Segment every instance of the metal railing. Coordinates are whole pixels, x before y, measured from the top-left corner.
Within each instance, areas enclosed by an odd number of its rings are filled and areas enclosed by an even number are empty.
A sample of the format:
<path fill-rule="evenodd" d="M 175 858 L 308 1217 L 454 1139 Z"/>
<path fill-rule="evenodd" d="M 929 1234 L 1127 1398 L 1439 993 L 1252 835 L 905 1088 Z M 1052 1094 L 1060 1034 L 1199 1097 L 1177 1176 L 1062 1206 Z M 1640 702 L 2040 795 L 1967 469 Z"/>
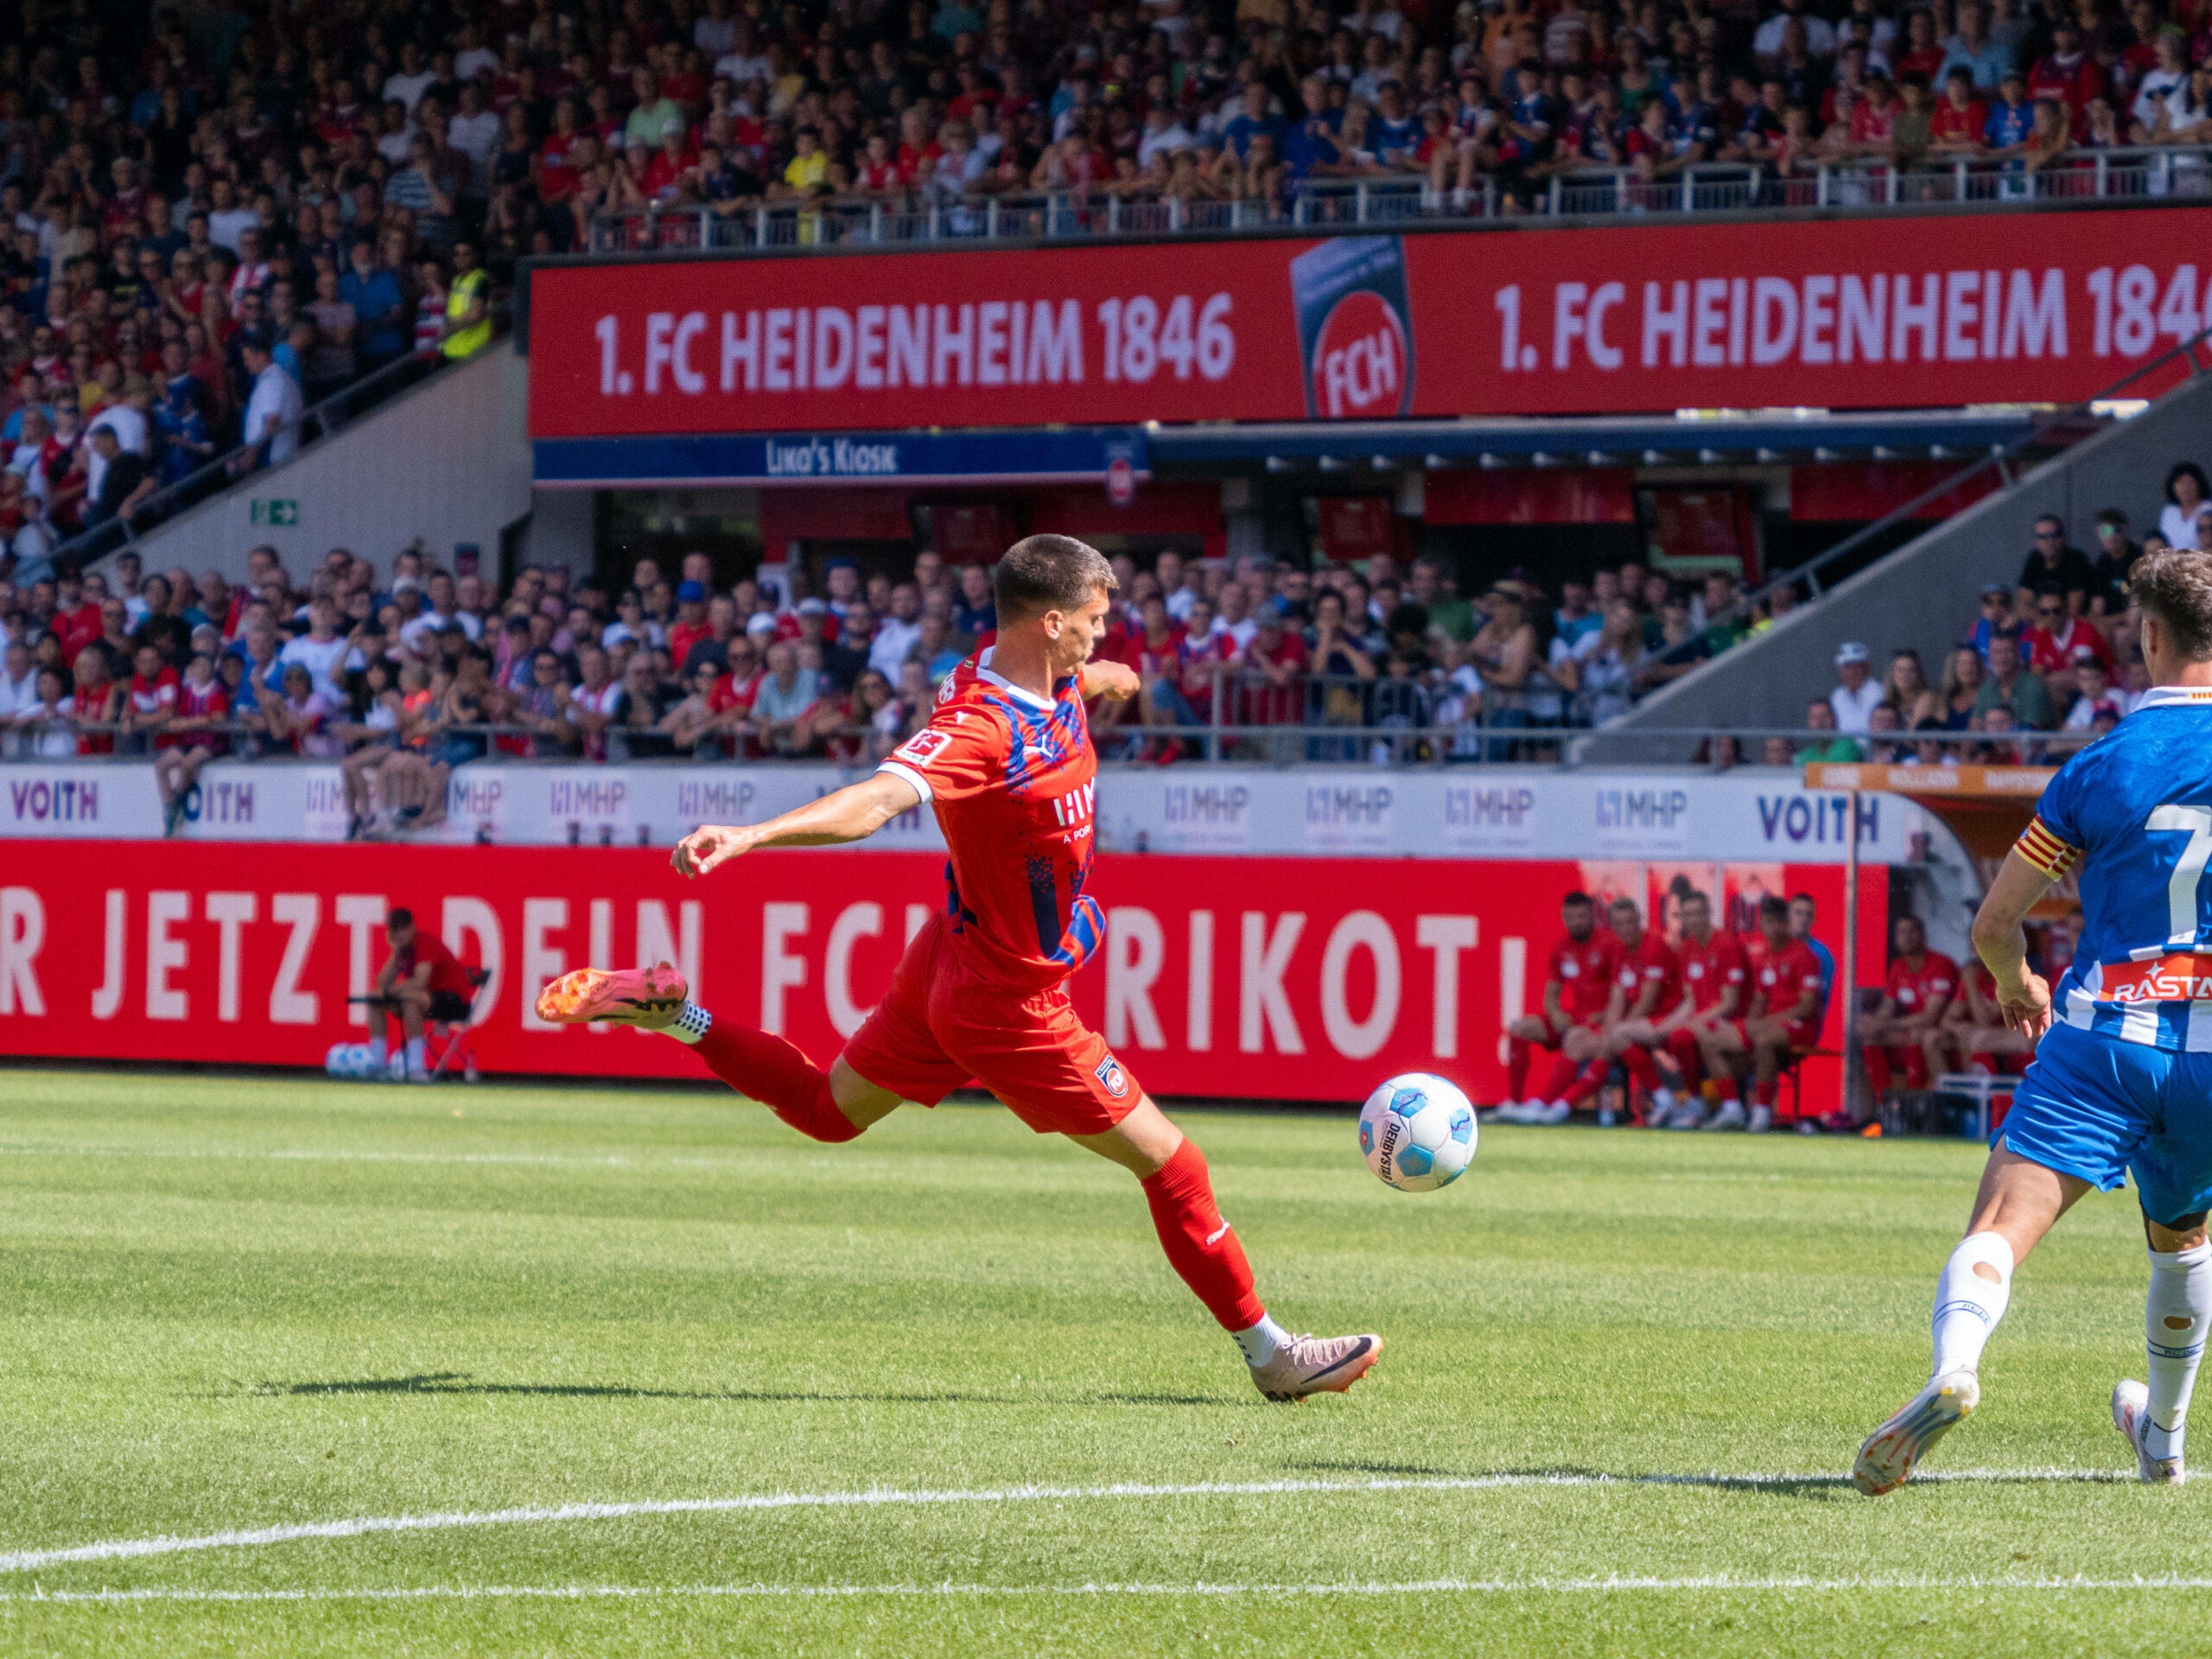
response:
<path fill-rule="evenodd" d="M 918 193 L 734 204 L 658 203 L 593 216 L 583 251 L 598 255 L 671 251 L 757 251 L 939 242 L 1221 236 L 1245 232 L 1521 216 L 1692 215 L 1785 209 L 1908 209 L 2086 200 L 2146 201 L 2212 195 L 2212 147 L 2190 145 L 2070 150 L 2031 171 L 2024 161 L 1974 157 L 1930 158 L 1904 169 L 1872 159 L 1786 171 L 1748 162 L 1706 162 L 1655 177 L 1632 168 L 1583 164 L 1544 170 L 1514 187 L 1486 175 L 1468 192 L 1439 191 L 1419 172 L 1298 181 L 1283 198 L 1187 199 L 1122 188 L 954 196 Z"/>
<path fill-rule="evenodd" d="M 1971 763 L 2006 750 L 2000 765 L 2034 765 L 2094 741 L 2094 732 L 1845 733 L 1759 724 L 1659 728 L 1609 734 L 1600 724 L 1618 691 L 1569 691 L 1541 681 L 1516 689 L 1486 685 L 1471 719 L 1440 720 L 1459 688 L 1415 679 L 1302 674 L 1279 684 L 1262 673 L 1217 664 L 1180 680 L 1171 698 L 1149 681 L 1146 696 L 1094 719 L 1094 739 L 1103 759 L 1299 765 L 1583 764 L 1599 746 L 1607 764 L 1619 764 L 1623 745 L 1697 743 L 1699 763 L 1721 771 L 1738 765 L 1799 765 L 1808 759 Z M 67 759 L 149 761 L 165 742 L 219 735 L 224 758 L 266 763 L 332 763 L 348 753 L 404 747 L 424 758 L 512 764 L 597 758 L 607 762 L 754 765 L 880 759 L 895 741 L 867 724 L 816 725 L 801 753 L 777 753 L 747 720 L 722 718 L 685 742 L 660 725 L 604 728 L 589 756 L 582 740 L 553 738 L 539 727 L 512 721 L 441 723 L 419 732 L 366 731 L 357 720 L 337 717 L 311 738 L 345 746 L 340 753 L 302 753 L 289 730 L 272 731 L 269 720 L 175 717 L 162 725 L 82 720 L 65 712 L 46 720 L 0 719 L 0 762 L 33 762 L 65 757 L 41 753 L 41 739 L 66 739 Z"/>

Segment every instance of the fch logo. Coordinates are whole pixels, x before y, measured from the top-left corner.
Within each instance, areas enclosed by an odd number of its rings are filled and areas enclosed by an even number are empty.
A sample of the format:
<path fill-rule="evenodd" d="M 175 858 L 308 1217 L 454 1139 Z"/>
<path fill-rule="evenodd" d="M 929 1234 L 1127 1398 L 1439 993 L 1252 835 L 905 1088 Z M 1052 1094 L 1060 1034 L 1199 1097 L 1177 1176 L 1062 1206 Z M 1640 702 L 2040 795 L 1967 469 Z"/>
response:
<path fill-rule="evenodd" d="M 1118 1100 L 1127 1097 L 1130 1080 L 1110 1053 L 1105 1057 L 1096 1069 L 1095 1075 L 1110 1097 Z"/>
<path fill-rule="evenodd" d="M 1290 261 L 1290 275 L 1300 327 L 1309 416 L 1318 418 L 1371 418 L 1403 414 L 1411 410 L 1416 360 L 1402 242 L 1396 237 L 1341 237 L 1319 244 Z"/>
<path fill-rule="evenodd" d="M 1396 310 L 1373 291 L 1361 289 L 1339 300 L 1326 316 L 1311 356 L 1310 404 L 1322 417 L 1335 418 L 1385 416 L 1402 413 L 1410 347 Z"/>

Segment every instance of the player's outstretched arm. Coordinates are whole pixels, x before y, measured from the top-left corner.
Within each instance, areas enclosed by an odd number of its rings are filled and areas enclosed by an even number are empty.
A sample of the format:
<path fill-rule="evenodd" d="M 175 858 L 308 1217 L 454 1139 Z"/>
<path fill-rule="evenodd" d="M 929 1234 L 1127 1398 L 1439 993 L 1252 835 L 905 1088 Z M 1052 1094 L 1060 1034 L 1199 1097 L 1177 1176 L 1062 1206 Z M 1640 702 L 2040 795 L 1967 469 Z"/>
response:
<path fill-rule="evenodd" d="M 2027 967 L 2024 921 L 2052 886 L 2052 877 L 2026 860 L 2017 849 L 2008 853 L 1978 912 L 1971 931 L 1974 948 L 1996 982 L 1996 1002 L 2005 1026 L 2033 1042 L 2053 1020 L 2048 983 Z"/>
<path fill-rule="evenodd" d="M 753 849 L 843 844 L 865 839 L 894 817 L 919 805 L 922 798 L 913 785 L 893 773 L 881 772 L 760 824 L 747 826 L 702 826 L 683 838 L 674 849 L 671 861 L 678 873 L 690 877 L 703 875 L 731 858 Z"/>

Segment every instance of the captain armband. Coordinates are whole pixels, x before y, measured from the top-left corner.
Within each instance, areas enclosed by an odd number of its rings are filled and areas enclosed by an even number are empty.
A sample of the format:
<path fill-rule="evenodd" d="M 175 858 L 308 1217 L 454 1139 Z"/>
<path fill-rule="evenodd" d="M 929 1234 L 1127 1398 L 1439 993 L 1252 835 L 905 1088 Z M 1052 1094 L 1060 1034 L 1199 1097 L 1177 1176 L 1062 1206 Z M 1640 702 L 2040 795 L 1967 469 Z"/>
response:
<path fill-rule="evenodd" d="M 2051 831 L 2039 816 L 2033 819 L 2015 844 L 2014 850 L 2034 868 L 2054 880 L 2063 879 L 2077 866 L 2082 855 L 2082 849 L 2068 844 Z"/>

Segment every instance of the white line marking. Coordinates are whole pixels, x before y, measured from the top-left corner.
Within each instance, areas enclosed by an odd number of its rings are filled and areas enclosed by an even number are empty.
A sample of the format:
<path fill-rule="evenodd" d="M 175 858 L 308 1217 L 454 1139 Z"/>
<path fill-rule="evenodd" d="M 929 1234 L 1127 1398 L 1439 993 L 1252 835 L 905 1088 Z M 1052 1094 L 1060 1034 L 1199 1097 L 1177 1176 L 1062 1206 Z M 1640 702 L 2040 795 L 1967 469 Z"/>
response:
<path fill-rule="evenodd" d="M 1027 1487 L 959 1491 L 881 1489 L 848 1493 L 767 1493 L 716 1498 L 630 1501 L 335 1520 L 185 1536 L 168 1535 L 0 1554 L 0 1573 L 76 1562 L 158 1556 L 191 1551 L 397 1533 L 522 1523 L 582 1522 L 635 1516 L 773 1510 L 1119 1499 L 1468 1491 L 1522 1487 L 1682 1486 L 1729 1489 L 1845 1484 L 1840 1474 L 1737 1474 L 1713 1473 L 1633 1475 L 1506 1473 L 1458 1478 L 1378 1478 L 1363 1481 L 1287 1480 L 1176 1484 L 1120 1484 L 1095 1487 Z M 1915 1476 L 1916 1481 L 1956 1482 L 2067 1481 L 2113 1482 L 2133 1478 L 2133 1472 L 2062 1467 L 2015 1470 L 1977 1470 Z"/>
<path fill-rule="evenodd" d="M 245 1591 L 162 1587 L 0 1593 L 0 1602 L 117 1605 L 141 1603 L 232 1603 L 539 1599 L 761 1599 L 1144 1597 L 1174 1598 L 1391 1596 L 1419 1593 L 1573 1594 L 1668 1592 L 2052 1591 L 2197 1591 L 2212 1589 L 2212 1578 L 2138 1577 L 2129 1579 L 1878 1576 L 1841 1577 L 1713 1575 L 1680 1578 L 1630 1577 L 1508 1580 L 1443 1579 L 1407 1582 L 1341 1581 L 1303 1583 L 1090 1583 L 1071 1586 L 912 1585 L 685 1585 L 447 1586 L 380 1588 L 301 1588 Z"/>

